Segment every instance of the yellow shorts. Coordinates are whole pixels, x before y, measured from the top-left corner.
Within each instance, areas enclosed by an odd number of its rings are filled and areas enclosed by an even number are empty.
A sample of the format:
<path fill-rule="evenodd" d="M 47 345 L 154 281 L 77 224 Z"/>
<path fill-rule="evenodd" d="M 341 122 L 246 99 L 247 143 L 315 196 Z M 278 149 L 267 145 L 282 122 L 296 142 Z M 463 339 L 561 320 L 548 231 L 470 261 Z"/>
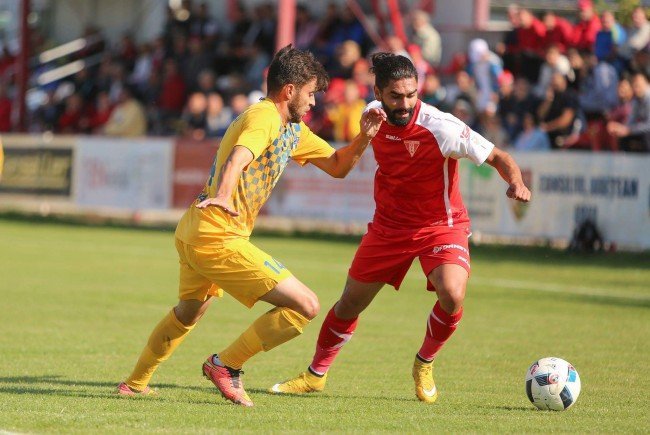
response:
<path fill-rule="evenodd" d="M 210 296 L 222 297 L 224 290 L 243 304 L 250 308 L 264 295 L 273 288 L 281 281 L 291 276 L 291 272 L 280 263 L 245 239 L 236 239 L 230 240 L 221 245 L 206 247 L 200 247 L 188 245 L 176 238 L 176 246 L 179 256 L 180 269 L 179 290 L 179 299 L 184 300 L 194 299 L 205 300 Z"/>

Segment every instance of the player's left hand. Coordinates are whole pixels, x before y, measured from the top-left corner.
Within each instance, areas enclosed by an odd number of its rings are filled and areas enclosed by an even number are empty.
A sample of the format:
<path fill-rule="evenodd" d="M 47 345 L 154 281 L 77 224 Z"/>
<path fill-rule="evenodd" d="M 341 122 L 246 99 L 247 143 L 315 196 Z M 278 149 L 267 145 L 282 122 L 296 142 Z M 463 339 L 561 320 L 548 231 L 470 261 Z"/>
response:
<path fill-rule="evenodd" d="M 372 139 L 378 132 L 382 122 L 386 120 L 386 114 L 383 109 L 379 108 L 375 108 L 369 110 L 363 114 L 360 121 L 361 133 L 367 137 L 368 139 Z"/>
<path fill-rule="evenodd" d="M 531 193 L 529 189 L 521 182 L 520 182 L 510 184 L 506 194 L 509 198 L 514 199 L 518 201 L 525 202 L 529 202 L 531 198 Z"/>
<path fill-rule="evenodd" d="M 227 199 L 220 197 L 215 197 L 213 198 L 208 198 L 196 204 L 196 207 L 200 209 L 204 209 L 211 206 L 215 206 L 221 209 L 228 214 L 232 216 L 239 216 L 239 212 L 236 211 L 231 201 Z"/>

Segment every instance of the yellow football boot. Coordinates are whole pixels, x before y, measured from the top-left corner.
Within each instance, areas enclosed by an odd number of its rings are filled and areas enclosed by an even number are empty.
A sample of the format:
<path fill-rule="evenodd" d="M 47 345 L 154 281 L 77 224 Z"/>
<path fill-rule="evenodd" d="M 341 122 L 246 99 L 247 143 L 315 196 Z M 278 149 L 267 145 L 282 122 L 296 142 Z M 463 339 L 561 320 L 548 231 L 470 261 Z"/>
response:
<path fill-rule="evenodd" d="M 300 394 L 323 391 L 326 381 L 327 373 L 321 377 L 315 375 L 308 371 L 306 371 L 294 378 L 281 383 L 276 384 L 269 389 L 269 392 L 283 394 Z"/>
<path fill-rule="evenodd" d="M 438 397 L 438 392 L 433 377 L 433 362 L 427 363 L 423 362 L 416 356 L 413 367 L 412 373 L 415 383 L 415 389 L 416 395 L 420 401 L 427 403 L 434 403 Z"/>

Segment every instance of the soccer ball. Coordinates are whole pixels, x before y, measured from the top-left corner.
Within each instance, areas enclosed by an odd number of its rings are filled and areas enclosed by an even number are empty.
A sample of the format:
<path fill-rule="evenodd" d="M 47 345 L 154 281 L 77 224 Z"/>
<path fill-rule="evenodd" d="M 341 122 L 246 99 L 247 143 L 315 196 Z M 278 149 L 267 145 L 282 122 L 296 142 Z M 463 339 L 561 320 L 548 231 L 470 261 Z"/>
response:
<path fill-rule="evenodd" d="M 530 367 L 526 373 L 525 382 L 526 393 L 530 402 L 538 408 L 544 410 L 562 411 L 567 409 L 575 403 L 579 395 L 581 388 L 580 378 L 575 368 L 569 363 L 562 359 L 554 357 L 547 357 L 534 362 Z"/>

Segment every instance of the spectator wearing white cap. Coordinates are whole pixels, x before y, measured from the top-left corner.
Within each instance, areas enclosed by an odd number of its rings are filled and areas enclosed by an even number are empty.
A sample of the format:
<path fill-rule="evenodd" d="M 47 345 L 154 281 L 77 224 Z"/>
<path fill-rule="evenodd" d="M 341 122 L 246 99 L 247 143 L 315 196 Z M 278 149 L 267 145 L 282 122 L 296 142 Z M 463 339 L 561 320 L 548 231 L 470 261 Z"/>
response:
<path fill-rule="evenodd" d="M 476 102 L 476 106 L 479 112 L 484 112 L 490 105 L 490 103 L 494 104 L 497 100 L 498 83 L 497 82 L 499 76 L 503 70 L 501 59 L 489 49 L 488 43 L 483 39 L 474 39 L 469 43 L 468 54 L 469 61 L 468 70 L 469 74 L 474 78 L 478 92 L 478 97 Z"/>

